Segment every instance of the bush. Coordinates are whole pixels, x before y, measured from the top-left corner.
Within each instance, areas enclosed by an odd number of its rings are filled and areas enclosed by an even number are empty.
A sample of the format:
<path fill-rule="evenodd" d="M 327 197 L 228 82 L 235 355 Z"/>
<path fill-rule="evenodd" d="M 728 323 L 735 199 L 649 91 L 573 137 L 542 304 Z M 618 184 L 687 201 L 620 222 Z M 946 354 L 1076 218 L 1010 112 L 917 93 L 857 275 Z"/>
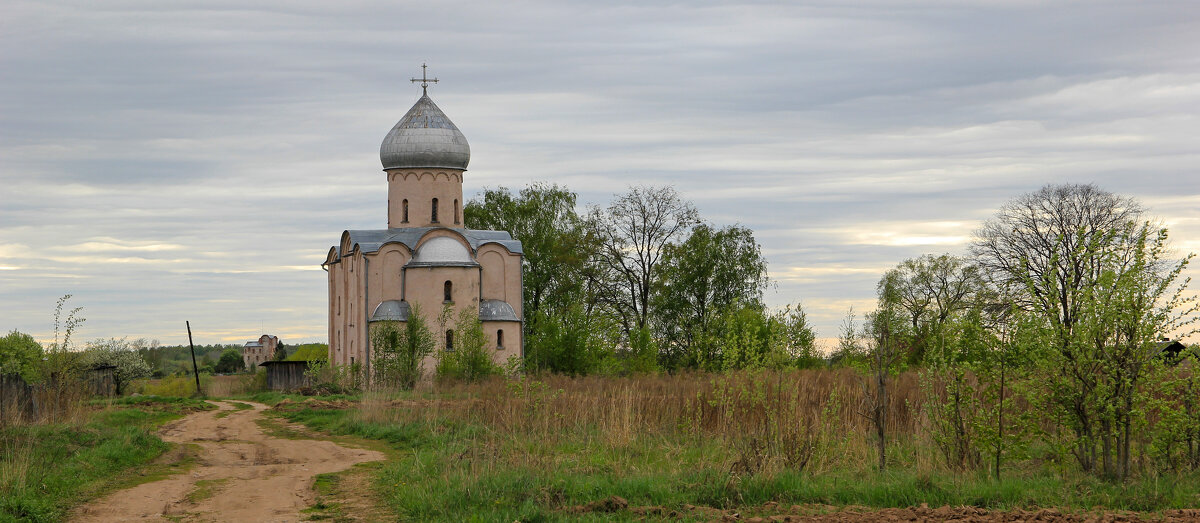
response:
<path fill-rule="evenodd" d="M 491 352 L 488 347 L 488 341 L 476 313 L 470 309 L 460 314 L 453 333 L 454 345 L 452 350 L 443 350 L 439 352 L 436 373 L 439 379 L 459 380 L 473 382 L 492 376 L 503 374 L 503 369 L 493 361 Z"/>
<path fill-rule="evenodd" d="M 349 365 L 331 365 L 326 361 L 316 361 L 310 362 L 304 374 L 309 378 L 311 385 L 298 391 L 302 394 L 309 396 L 314 395 L 326 395 L 345 394 L 360 390 L 362 386 L 362 363 L 356 363 Z"/>
<path fill-rule="evenodd" d="M 598 373 L 606 365 L 611 366 L 615 355 L 612 340 L 615 336 L 615 326 L 605 316 L 587 314 L 583 303 L 573 303 L 552 312 L 541 310 L 534 313 L 528 325 L 529 332 L 526 348 L 526 364 L 528 369 L 534 371 L 546 371 L 576 376 Z"/>
<path fill-rule="evenodd" d="M 423 360 L 434 351 L 434 342 L 433 335 L 427 327 L 418 307 L 413 304 L 408 319 L 402 327 L 393 321 L 377 322 L 371 326 L 371 346 L 376 357 L 374 364 L 376 377 L 382 384 L 395 384 L 404 390 L 411 390 L 421 378 Z"/>
<path fill-rule="evenodd" d="M 243 359 L 238 350 L 230 348 L 223 352 L 214 368 L 217 373 L 231 373 L 240 372 L 245 369 L 245 364 Z"/>
<path fill-rule="evenodd" d="M 43 347 L 31 336 L 14 330 L 0 339 L 0 374 L 18 374 L 27 382 L 33 382 L 39 380 L 38 365 L 43 356 Z"/>

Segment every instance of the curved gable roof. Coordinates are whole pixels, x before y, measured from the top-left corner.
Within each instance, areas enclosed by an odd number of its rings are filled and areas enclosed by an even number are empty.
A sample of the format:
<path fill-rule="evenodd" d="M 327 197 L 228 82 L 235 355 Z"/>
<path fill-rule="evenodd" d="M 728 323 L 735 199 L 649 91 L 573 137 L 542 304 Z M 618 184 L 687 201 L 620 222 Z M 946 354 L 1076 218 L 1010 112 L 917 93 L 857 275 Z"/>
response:
<path fill-rule="evenodd" d="M 473 254 L 481 245 L 494 244 L 502 246 L 511 253 L 523 255 L 521 242 L 513 238 L 508 232 L 500 231 L 460 229 L 441 227 L 421 227 L 417 228 L 402 228 L 371 230 L 347 230 L 343 232 L 343 240 L 337 248 L 337 259 L 358 248 L 363 253 L 375 253 L 384 245 L 391 243 L 400 243 L 406 246 L 411 252 L 415 251 L 425 236 L 434 231 L 451 231 L 462 237 L 469 245 Z"/>

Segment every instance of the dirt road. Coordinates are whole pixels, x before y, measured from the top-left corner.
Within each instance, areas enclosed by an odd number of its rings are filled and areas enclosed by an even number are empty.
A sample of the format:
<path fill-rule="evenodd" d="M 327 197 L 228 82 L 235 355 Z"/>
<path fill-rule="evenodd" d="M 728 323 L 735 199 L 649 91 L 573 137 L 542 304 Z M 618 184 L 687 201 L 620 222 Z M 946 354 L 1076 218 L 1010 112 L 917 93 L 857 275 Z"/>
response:
<path fill-rule="evenodd" d="M 79 522 L 174 521 L 204 522 L 213 521 L 293 522 L 302 520 L 301 511 L 314 503 L 313 478 L 318 474 L 340 471 L 359 463 L 385 459 L 381 452 L 344 447 L 329 441 L 283 439 L 266 434 L 257 423 L 267 406 L 247 402 L 252 408 L 238 411 L 231 402 L 214 402 L 220 410 L 196 413 L 165 426 L 159 434 L 165 441 L 182 444 L 193 444 L 199 447 L 195 466 L 186 472 L 117 492 L 87 505 L 76 511 L 72 520 Z"/>

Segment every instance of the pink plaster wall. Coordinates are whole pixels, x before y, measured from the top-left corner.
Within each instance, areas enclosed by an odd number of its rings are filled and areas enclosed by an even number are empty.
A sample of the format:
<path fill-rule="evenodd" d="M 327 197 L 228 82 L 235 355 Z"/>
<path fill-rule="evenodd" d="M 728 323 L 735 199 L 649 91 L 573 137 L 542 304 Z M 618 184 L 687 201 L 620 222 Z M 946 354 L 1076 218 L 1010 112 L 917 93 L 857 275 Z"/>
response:
<path fill-rule="evenodd" d="M 388 228 L 441 226 L 452 227 L 462 227 L 462 207 L 464 203 L 462 187 L 463 171 L 440 169 L 393 169 L 387 171 L 389 204 L 388 205 Z M 432 198 L 438 198 L 438 222 L 432 221 Z M 409 204 L 408 222 L 403 221 L 403 203 L 406 199 Z M 459 210 L 455 213 L 455 202 Z"/>

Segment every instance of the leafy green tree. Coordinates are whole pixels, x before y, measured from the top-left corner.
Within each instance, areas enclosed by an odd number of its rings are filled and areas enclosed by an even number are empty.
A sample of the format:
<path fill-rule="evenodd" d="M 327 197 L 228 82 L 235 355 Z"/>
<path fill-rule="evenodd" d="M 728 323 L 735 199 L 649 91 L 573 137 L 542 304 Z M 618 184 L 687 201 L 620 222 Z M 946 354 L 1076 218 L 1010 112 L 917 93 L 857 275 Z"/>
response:
<path fill-rule="evenodd" d="M 652 307 L 655 311 L 653 324 L 660 340 L 664 366 L 671 368 L 682 366 L 697 367 L 702 360 L 715 361 L 720 345 L 714 341 L 725 336 L 713 330 L 723 327 L 721 319 L 748 307 L 761 309 L 762 296 L 768 280 L 765 260 L 751 230 L 743 227 L 731 226 L 718 229 L 703 224 L 695 227 L 683 242 L 665 245 L 659 278 L 655 283 Z"/>
<path fill-rule="evenodd" d="M 911 337 L 907 341 L 910 363 L 920 363 L 931 348 L 944 349 L 947 343 L 945 329 L 946 323 L 958 315 L 974 309 L 985 296 L 986 285 L 978 268 L 965 259 L 947 254 L 938 256 L 928 255 L 906 260 L 888 272 L 896 284 L 897 304 L 909 324 L 906 331 Z"/>
<path fill-rule="evenodd" d="M 900 308 L 899 280 L 896 274 L 889 273 L 884 276 L 877 286 L 878 308 L 867 316 L 863 337 L 867 342 L 866 351 L 866 379 L 864 383 L 864 398 L 862 414 L 870 421 L 875 432 L 878 458 L 878 467 L 881 472 L 886 469 L 887 429 L 888 425 L 889 385 L 891 379 L 900 369 L 905 351 L 903 344 L 906 326 Z"/>
<path fill-rule="evenodd" d="M 543 308 L 531 318 L 531 332 L 537 332 L 526 340 L 526 369 L 555 372 L 574 376 L 591 374 L 613 366 L 616 327 L 608 316 L 597 314 L 588 314 L 584 303 L 578 301 L 563 308 Z"/>
<path fill-rule="evenodd" d="M 1142 221 L 1140 203 L 1087 185 L 1050 186 L 1013 200 L 982 228 L 972 248 L 978 262 L 1002 293 L 1034 319 L 1026 322 L 1023 338 L 1033 345 L 1050 348 L 1032 356 L 1047 375 L 1045 406 L 1071 432 L 1070 451 L 1083 470 L 1112 478 L 1128 477 L 1131 460 L 1133 428 L 1145 422 L 1145 410 L 1136 408 L 1146 400 L 1147 389 L 1143 380 L 1154 364 L 1154 348 L 1161 336 L 1179 332 L 1195 322 L 1198 310 L 1195 301 L 1184 296 L 1187 281 L 1178 278 L 1189 259 L 1170 260 L 1166 230 Z"/>
<path fill-rule="evenodd" d="M 629 334 L 629 350 L 625 351 L 618 355 L 627 372 L 636 373 L 651 373 L 659 371 L 658 360 L 658 344 L 651 333 L 649 327 L 642 327 Z"/>
<path fill-rule="evenodd" d="M 590 310 L 593 301 L 587 298 L 587 282 L 596 280 L 589 273 L 597 243 L 586 220 L 576 212 L 577 195 L 562 186 L 538 183 L 525 187 L 517 195 L 504 188 L 485 190 L 481 196 L 473 199 L 464 207 L 465 221 L 472 227 L 507 231 L 523 243 L 524 259 L 523 277 L 526 356 L 534 358 L 525 365 L 529 368 L 573 372 L 582 371 L 581 363 L 590 359 L 588 355 L 578 355 L 573 352 L 590 346 L 584 338 L 569 333 L 578 333 L 577 315 L 572 309 L 579 304 Z M 563 336 L 580 343 L 570 347 L 556 346 Z M 559 362 L 558 357 L 568 358 Z"/>
<path fill-rule="evenodd" d="M 377 379 L 384 383 L 393 383 L 405 390 L 412 390 L 422 377 L 422 363 L 435 349 L 434 338 L 417 304 L 412 304 L 407 320 L 402 327 L 391 321 L 377 322 L 371 325 L 371 344 L 375 359 L 373 366 Z"/>
<path fill-rule="evenodd" d="M 806 315 L 800 304 L 787 306 L 770 317 L 770 324 L 772 353 L 780 355 L 791 363 L 800 368 L 814 368 L 824 364 L 824 358 L 815 345 L 816 333 L 809 323 Z"/>
<path fill-rule="evenodd" d="M 221 355 L 213 369 L 218 373 L 233 373 L 241 371 L 245 369 L 245 364 L 240 352 L 235 349 L 226 349 Z"/>
<path fill-rule="evenodd" d="M 1063 349 L 1047 355 L 1054 368 L 1068 378 L 1051 383 L 1051 397 L 1077 436 L 1073 451 L 1082 468 L 1108 477 L 1125 479 L 1130 474 L 1133 426 L 1145 424 L 1144 411 L 1136 407 L 1148 401 L 1143 380 L 1152 367 L 1163 363 L 1157 356 L 1156 348 L 1163 335 L 1173 333 L 1191 334 L 1200 312 L 1200 306 L 1193 297 L 1186 297 L 1187 280 L 1180 281 L 1180 275 L 1191 257 L 1170 261 L 1167 231 L 1150 225 L 1130 223 L 1079 247 L 1096 252 L 1099 273 L 1092 285 L 1075 296 L 1073 325 Z M 1035 312 L 1049 320 L 1056 316 L 1047 309 L 1035 308 Z M 1063 309 L 1057 300 L 1050 300 L 1055 312 Z M 1061 335 L 1064 330 L 1052 328 L 1050 332 Z M 1046 282 L 1054 286 L 1064 282 Z"/>
<path fill-rule="evenodd" d="M 482 195 L 469 201 L 464 208 L 465 221 L 472 227 L 507 231 L 522 242 L 525 267 L 523 276 L 525 310 L 529 316 L 547 306 L 561 306 L 573 302 L 582 288 L 581 273 L 595 247 L 585 220 L 576 213 L 577 195 L 564 187 L 551 184 L 536 183 L 525 188 L 515 195 L 505 188 L 486 189 Z"/>
<path fill-rule="evenodd" d="M 32 336 L 13 330 L 0 339 L 0 374 L 15 374 L 20 376 L 27 382 L 39 381 L 40 377 L 38 370 L 43 356 L 43 348 Z"/>
<path fill-rule="evenodd" d="M 287 361 L 306 361 L 311 362 L 328 360 L 328 344 L 322 343 L 310 343 L 299 345 L 295 347 L 291 354 L 288 355 Z"/>

